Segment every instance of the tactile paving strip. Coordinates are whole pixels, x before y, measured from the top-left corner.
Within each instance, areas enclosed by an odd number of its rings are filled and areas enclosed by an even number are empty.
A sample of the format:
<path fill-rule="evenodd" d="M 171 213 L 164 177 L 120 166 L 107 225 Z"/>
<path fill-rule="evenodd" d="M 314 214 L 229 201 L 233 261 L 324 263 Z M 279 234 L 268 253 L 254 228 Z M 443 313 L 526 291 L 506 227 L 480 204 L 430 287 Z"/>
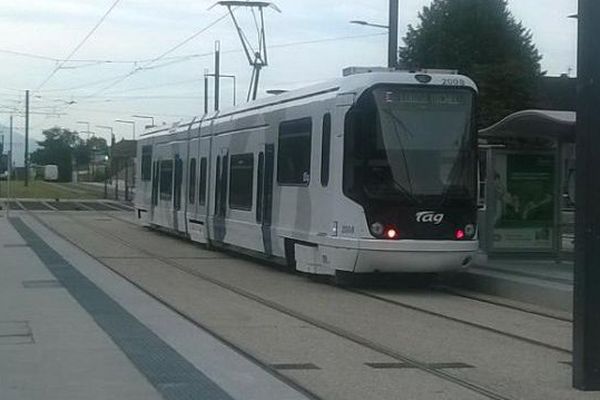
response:
<path fill-rule="evenodd" d="M 107 334 L 165 399 L 172 400 L 202 399 L 207 400 L 233 400 L 233 398 L 166 343 L 151 330 L 144 325 L 73 266 L 51 247 L 19 218 L 11 218 L 10 222 L 49 270 Z"/>

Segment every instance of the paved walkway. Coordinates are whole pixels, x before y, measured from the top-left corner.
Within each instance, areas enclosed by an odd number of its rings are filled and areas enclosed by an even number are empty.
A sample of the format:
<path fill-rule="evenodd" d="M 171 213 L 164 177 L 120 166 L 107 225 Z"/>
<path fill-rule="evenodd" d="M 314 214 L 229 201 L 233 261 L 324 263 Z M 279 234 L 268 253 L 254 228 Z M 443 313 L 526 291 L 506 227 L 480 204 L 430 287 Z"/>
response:
<path fill-rule="evenodd" d="M 255 400 L 308 398 L 234 350 L 164 306 L 154 299 L 48 231 L 40 224 L 26 216 L 9 219 L 0 218 L 0 277 L 0 395 L 1 400 L 24 399 L 103 399 L 216 399 L 242 399 Z"/>

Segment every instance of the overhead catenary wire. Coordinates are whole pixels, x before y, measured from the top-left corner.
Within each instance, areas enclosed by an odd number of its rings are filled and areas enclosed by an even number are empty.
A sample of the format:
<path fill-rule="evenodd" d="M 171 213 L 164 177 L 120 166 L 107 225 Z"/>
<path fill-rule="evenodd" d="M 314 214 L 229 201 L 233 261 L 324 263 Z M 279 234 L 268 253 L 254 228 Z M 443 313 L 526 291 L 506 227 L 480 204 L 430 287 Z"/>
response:
<path fill-rule="evenodd" d="M 67 62 L 71 59 L 95 32 L 100 26 L 117 5 L 119 4 L 121 0 L 115 0 L 108 10 L 104 13 L 100 19 L 95 25 L 88 33 L 71 52 L 66 58 L 57 65 L 43 82 L 38 86 L 36 90 L 40 90 L 65 64 Z"/>
<path fill-rule="evenodd" d="M 129 73 L 123 76 L 123 77 L 93 93 L 90 97 L 97 95 L 115 86 L 124 81 L 141 70 L 147 69 L 157 62 L 185 45 L 197 37 L 217 24 L 224 19 L 229 15 L 225 13 L 210 23 L 206 26 L 194 33 L 185 39 L 174 46 L 170 48 L 158 56 L 152 59 L 148 62 L 134 69 Z"/>
<path fill-rule="evenodd" d="M 384 33 L 373 33 L 367 34 L 344 36 L 328 38 L 309 40 L 276 44 L 269 46 L 272 48 L 281 48 L 320 43 L 356 39 L 387 35 Z M 130 72 L 117 75 L 111 77 L 84 83 L 74 86 L 63 88 L 59 88 L 45 89 L 38 92 L 42 93 L 66 92 L 89 88 L 95 86 L 105 83 L 116 81 L 130 74 Z M 168 57 L 163 57 L 163 60 L 175 61 L 172 64 L 187 62 L 199 58 L 211 57 L 215 54 L 212 52 L 195 53 L 178 56 Z M 78 61 L 85 62 L 128 63 L 139 64 L 153 60 L 149 58 L 148 59 L 130 60 L 72 60 L 69 62 L 74 62 Z M 172 65 L 170 64 L 161 64 L 140 70 L 139 72 L 152 70 Z M 241 48 L 220 51 L 223 54 L 238 53 L 244 50 Z M 25 89 L 17 88 L 2 87 L 1 90 L 16 92 L 20 93 Z M 51 58 L 53 60 L 60 61 L 59 59 Z M 124 91 L 129 91 L 134 89 L 127 89 Z M 9 95 L 3 94 L 0 96 L 7 96 Z"/>
<path fill-rule="evenodd" d="M 195 53 L 169 57 L 167 56 L 173 51 L 189 41 L 192 36 L 196 37 L 202 32 L 217 23 L 220 19 L 217 19 L 208 26 L 199 31 L 157 57 L 151 58 L 148 62 L 155 60 L 165 60 L 182 62 L 186 62 L 193 59 L 212 56 L 213 52 L 207 53 Z M 330 42 L 380 36 L 385 35 L 385 33 L 372 33 L 368 34 L 351 35 L 309 40 L 290 42 L 271 45 L 271 48 L 281 48 Z M 69 88 L 41 90 L 41 93 L 50 92 L 61 92 L 84 89 L 108 82 L 115 82 L 130 74 L 128 73 L 109 78 L 86 83 Z M 85 96 L 79 98 L 75 96 L 77 110 L 98 113 L 104 113 L 108 114 L 116 112 L 135 113 L 120 109 L 109 110 L 89 109 L 80 108 L 79 104 L 93 98 L 93 96 Z M 129 92 L 130 91 L 151 89 L 173 85 L 184 84 L 186 81 L 176 81 L 158 85 L 141 87 L 106 93 L 110 95 Z M 187 118 L 191 115 L 175 114 L 160 114 L 161 117 L 178 118 Z M 72 106 L 68 104 L 57 105 L 57 112 L 65 112 Z M 162 67 L 164 64 L 152 65 L 151 68 L 140 69 L 139 72 L 143 72 Z M 243 52 L 242 48 L 224 50 L 222 53 L 232 53 Z M 189 79 L 190 84 L 197 79 Z M 11 88 L 6 90 L 21 90 Z M 225 15 L 220 18 L 221 20 L 227 16 Z M 181 96 L 176 96 L 176 98 L 184 98 Z M 158 114 L 151 112 L 152 114 L 160 116 Z M 123 101 L 127 99 L 117 99 Z"/>
<path fill-rule="evenodd" d="M 276 44 L 270 46 L 271 49 L 276 48 L 282 48 L 321 43 L 340 41 L 380 36 L 387 35 L 384 33 L 370 33 L 372 34 L 367 34 L 343 36 L 328 38 L 317 39 Z M 60 88 L 43 90 L 42 92 L 62 92 L 83 89 L 90 87 L 96 86 L 103 83 L 116 81 L 130 74 L 130 72 L 124 74 L 120 74 L 109 78 L 85 83 L 73 87 L 65 88 Z M 178 63 L 186 62 L 196 58 L 212 57 L 215 52 L 207 52 L 205 53 L 200 53 L 190 54 L 174 57 L 172 59 L 178 59 Z M 222 50 L 220 54 L 243 53 L 243 48 L 235 48 L 237 49 Z M 147 68 L 143 68 L 138 72 L 143 72 L 164 67 L 172 64 L 161 64 Z M 123 91 L 128 91 L 133 89 L 126 89 Z M 117 94 L 122 92 L 113 92 Z M 94 97 L 96 96 L 90 95 L 89 97 Z M 170 59 L 169 57 L 164 59 Z"/>

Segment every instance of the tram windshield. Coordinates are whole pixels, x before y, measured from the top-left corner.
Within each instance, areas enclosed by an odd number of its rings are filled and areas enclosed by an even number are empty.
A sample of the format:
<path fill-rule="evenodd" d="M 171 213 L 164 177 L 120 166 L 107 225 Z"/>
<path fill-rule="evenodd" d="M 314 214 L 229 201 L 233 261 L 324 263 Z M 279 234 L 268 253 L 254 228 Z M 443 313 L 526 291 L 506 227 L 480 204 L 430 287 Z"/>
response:
<path fill-rule="evenodd" d="M 351 197 L 366 197 L 372 199 L 396 199 L 412 204 L 428 201 L 438 202 L 444 199 L 473 199 L 475 190 L 474 179 L 474 155 L 472 129 L 473 96 L 471 91 L 465 89 L 413 88 L 398 86 L 389 87 L 381 86 L 370 91 L 359 101 L 357 110 L 350 113 L 346 129 L 345 189 L 351 192 Z"/>

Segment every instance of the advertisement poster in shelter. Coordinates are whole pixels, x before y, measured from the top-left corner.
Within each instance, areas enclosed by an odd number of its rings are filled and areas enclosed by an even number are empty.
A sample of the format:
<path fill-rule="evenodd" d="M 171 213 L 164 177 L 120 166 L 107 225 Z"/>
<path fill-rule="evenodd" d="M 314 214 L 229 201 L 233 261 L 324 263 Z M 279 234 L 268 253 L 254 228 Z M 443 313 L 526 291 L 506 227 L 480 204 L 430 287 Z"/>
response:
<path fill-rule="evenodd" d="M 517 154 L 496 154 L 494 165 L 495 211 L 494 219 L 493 248 L 499 250 L 506 249 L 542 251 L 553 249 L 553 237 L 555 225 L 555 157 L 551 154 Z"/>

